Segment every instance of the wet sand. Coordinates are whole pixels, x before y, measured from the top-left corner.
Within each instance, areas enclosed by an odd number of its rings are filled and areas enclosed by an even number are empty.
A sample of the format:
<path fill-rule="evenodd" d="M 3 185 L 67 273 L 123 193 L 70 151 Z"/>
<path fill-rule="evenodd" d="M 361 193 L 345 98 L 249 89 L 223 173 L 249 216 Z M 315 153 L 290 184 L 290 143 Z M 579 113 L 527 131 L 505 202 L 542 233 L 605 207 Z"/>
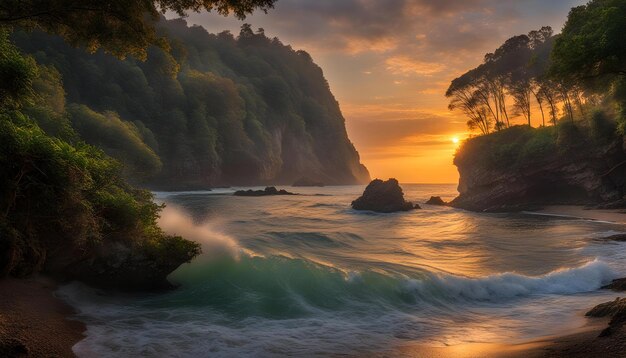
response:
<path fill-rule="evenodd" d="M 626 209 L 587 209 L 582 206 L 575 206 L 560 205 L 556 206 L 547 206 L 540 210 L 536 211 L 536 213 L 547 215 L 565 216 L 568 217 L 586 219 L 626 224 Z"/>
<path fill-rule="evenodd" d="M 57 285 L 51 280 L 39 277 L 30 279 L 16 279 L 10 278 L 0 279 L 0 357 L 74 357 L 71 347 L 84 337 L 85 325 L 80 322 L 67 318 L 74 313 L 72 308 L 53 295 Z"/>
<path fill-rule="evenodd" d="M 609 337 L 599 337 L 600 332 L 607 327 L 608 319 L 591 318 L 586 326 L 575 332 L 563 332 L 563 336 L 550 337 L 519 344 L 470 343 L 444 347 L 432 347 L 419 345 L 400 347 L 391 353 L 375 355 L 377 357 L 408 357 L 431 358 L 572 358 L 600 357 L 605 358 L 626 357 L 626 331 L 623 327 Z"/>

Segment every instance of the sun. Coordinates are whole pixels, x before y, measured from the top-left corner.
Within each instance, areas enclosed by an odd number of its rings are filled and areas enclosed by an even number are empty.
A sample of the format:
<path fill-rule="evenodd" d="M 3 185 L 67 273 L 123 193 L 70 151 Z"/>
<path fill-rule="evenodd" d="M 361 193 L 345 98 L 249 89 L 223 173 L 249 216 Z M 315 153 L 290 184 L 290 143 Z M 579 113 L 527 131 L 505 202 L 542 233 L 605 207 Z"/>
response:
<path fill-rule="evenodd" d="M 452 137 L 451 140 L 454 144 L 458 144 L 460 141 L 460 139 L 459 138 L 455 136 L 456 137 Z"/>

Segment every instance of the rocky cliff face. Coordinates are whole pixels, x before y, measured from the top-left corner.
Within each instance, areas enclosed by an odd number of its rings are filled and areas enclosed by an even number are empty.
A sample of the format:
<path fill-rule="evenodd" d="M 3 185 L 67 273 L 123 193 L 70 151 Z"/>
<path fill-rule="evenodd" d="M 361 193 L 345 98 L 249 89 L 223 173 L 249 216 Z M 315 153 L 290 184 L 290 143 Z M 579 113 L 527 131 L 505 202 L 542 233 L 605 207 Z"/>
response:
<path fill-rule="evenodd" d="M 537 140 L 537 133 L 527 128 L 510 128 L 507 133 L 498 133 L 468 140 L 456 155 L 454 163 L 458 168 L 460 175 L 458 190 L 460 194 L 450 205 L 473 211 L 514 211 L 531 209 L 547 205 L 565 204 L 623 206 L 626 180 L 626 156 L 621 138 L 616 138 L 599 143 L 581 134 L 567 135 L 562 133 L 546 136 L 544 140 Z"/>

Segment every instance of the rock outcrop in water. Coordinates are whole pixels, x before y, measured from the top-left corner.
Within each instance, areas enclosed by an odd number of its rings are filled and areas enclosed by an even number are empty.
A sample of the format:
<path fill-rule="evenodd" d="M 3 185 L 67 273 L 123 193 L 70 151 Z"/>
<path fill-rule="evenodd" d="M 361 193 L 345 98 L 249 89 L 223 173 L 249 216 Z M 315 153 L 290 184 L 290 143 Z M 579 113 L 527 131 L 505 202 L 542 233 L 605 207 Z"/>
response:
<path fill-rule="evenodd" d="M 593 205 L 623 202 L 626 182 L 626 155 L 621 137 L 614 136 L 600 139 L 591 137 L 582 130 L 572 126 L 561 125 L 557 130 L 552 127 L 537 129 L 519 126 L 488 135 L 472 138 L 465 142 L 455 156 L 454 163 L 458 168 L 460 176 L 458 190 L 460 195 L 451 202 L 452 206 L 469 210 L 496 212 L 529 210 L 546 205 Z"/>
<path fill-rule="evenodd" d="M 366 188 L 362 196 L 352 202 L 352 207 L 356 210 L 363 210 L 384 213 L 389 213 L 403 211 L 409 211 L 415 209 L 419 209 L 419 206 L 405 200 L 403 192 L 397 180 L 392 178 L 386 181 L 378 179 L 373 180 Z"/>
<path fill-rule="evenodd" d="M 619 298 L 619 297 L 612 301 L 600 304 L 596 306 L 585 314 L 589 317 L 610 317 L 611 319 L 608 327 L 601 332 L 600 337 L 609 336 L 626 324 L 626 298 Z"/>
<path fill-rule="evenodd" d="M 447 205 L 446 203 L 441 197 L 437 196 L 431 196 L 431 198 L 424 204 L 430 205 L 443 206 Z"/>
<path fill-rule="evenodd" d="M 626 291 L 626 278 L 619 278 L 621 279 L 616 279 L 614 280 L 609 284 L 602 287 L 602 289 L 610 289 L 614 291 Z"/>
<path fill-rule="evenodd" d="M 297 195 L 297 194 L 289 192 L 283 189 L 279 190 L 272 186 L 273 187 L 267 187 L 263 190 L 251 190 L 253 189 L 245 190 L 241 190 L 237 191 L 232 195 L 239 196 L 250 196 L 255 197 L 262 196 L 266 196 L 289 195 Z"/>

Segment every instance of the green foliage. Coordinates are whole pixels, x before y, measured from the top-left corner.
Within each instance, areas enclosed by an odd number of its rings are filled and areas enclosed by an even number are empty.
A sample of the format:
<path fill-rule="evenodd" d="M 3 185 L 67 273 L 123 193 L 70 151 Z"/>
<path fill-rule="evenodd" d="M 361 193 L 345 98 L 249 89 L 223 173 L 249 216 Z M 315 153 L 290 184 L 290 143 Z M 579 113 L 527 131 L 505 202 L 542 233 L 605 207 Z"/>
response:
<path fill-rule="evenodd" d="M 8 32 L 4 29 L 0 27 L 0 108 L 14 109 L 19 107 L 30 100 L 32 95 L 32 83 L 37 74 L 37 69 L 32 58 L 21 56 L 19 52 L 8 40 Z"/>
<path fill-rule="evenodd" d="M 275 0 L 148 0 L 83 0 L 79 1 L 69 0 L 0 0 L 0 25 L 16 25 L 21 27 L 36 28 L 62 36 L 72 45 L 86 48 L 91 53 L 101 48 L 121 58 L 131 55 L 145 59 L 147 49 L 151 44 L 167 48 L 166 40 L 157 36 L 154 26 L 160 15 L 170 11 L 184 17 L 187 11 L 215 11 L 223 16 L 233 12 L 240 20 L 257 8 L 266 11 L 272 7 Z"/>
<path fill-rule="evenodd" d="M 135 181 L 139 172 L 143 183 L 151 187 L 181 188 L 270 182 L 292 182 L 302 177 L 310 177 L 328 183 L 353 183 L 370 179 L 366 169 L 359 164 L 358 154 L 348 139 L 342 115 L 321 70 L 305 52 L 293 50 L 276 39 L 268 39 L 262 31 L 255 32 L 245 26 L 237 38 L 228 33 L 213 35 L 196 26 L 188 27 L 184 20 L 161 20 L 158 26 L 159 35 L 167 37 L 172 46 L 171 54 L 157 47 L 150 47 L 145 63 L 130 59 L 123 61 L 100 52 L 92 54 L 70 47 L 59 38 L 40 33 L 15 32 L 12 37 L 24 51 L 31 54 L 39 63 L 55 68 L 61 73 L 67 102 L 87 106 L 91 112 L 89 123 L 107 123 L 108 129 L 92 126 L 86 131 L 72 118 L 73 123 L 82 139 L 101 148 L 126 164 L 126 168 L 134 168 L 141 163 L 151 164 L 153 160 L 137 160 L 149 157 L 144 149 L 149 147 L 159 158 L 163 168 L 158 173 L 148 168 L 126 171 Z M 110 116 L 108 112 L 115 112 L 124 126 Z M 126 135 L 110 135 L 114 121 L 115 131 Z M 135 124 L 130 134 L 125 125 L 129 123 Z"/>
<path fill-rule="evenodd" d="M 151 138 L 152 134 L 147 128 L 143 127 L 143 136 L 136 124 L 122 121 L 115 112 L 106 112 L 102 114 L 96 112 L 83 105 L 71 105 L 67 109 L 74 128 L 83 140 L 100 148 L 106 153 L 124 163 L 127 176 L 137 179 L 143 179 L 155 174 L 161 169 L 161 161 L 155 153 L 143 140 L 144 135 Z"/>
<path fill-rule="evenodd" d="M 552 56 L 553 61 L 551 70 L 556 76 L 581 80 L 594 78 L 605 75 L 626 75 L 626 44 L 623 39 L 626 32 L 626 2 L 622 0 L 594 0 L 586 4 L 572 9 L 561 34 L 556 41 Z"/>
<path fill-rule="evenodd" d="M 34 120 L 15 108 L 27 105 L 33 110 L 40 109 L 35 104 L 40 103 L 43 109 L 56 113 L 62 109 L 62 101 L 45 91 L 33 102 L 31 93 L 36 73 L 46 73 L 47 69 L 38 69 L 33 61 L 14 59 L 0 63 L 0 73 L 8 73 L 17 62 L 24 66 L 24 73 L 32 74 L 29 80 L 14 82 L 10 100 L 2 103 L 0 114 L 0 225 L 0 275 L 25 276 L 42 270 L 54 274 L 76 277 L 96 276 L 102 274 L 94 269 L 89 273 L 89 260 L 97 259 L 103 249 L 115 243 L 131 248 L 136 255 L 149 257 L 158 269 L 161 263 L 167 261 L 164 266 L 171 269 L 199 254 L 199 245 L 180 238 L 165 235 L 156 224 L 161 206 L 154 203 L 149 192 L 131 188 L 123 178 L 120 164 L 92 146 L 81 143 L 74 144 L 44 132 Z M 20 57 L 20 53 L 14 50 L 5 38 L 0 38 L 0 48 L 8 49 L 11 56 Z M 75 265 L 80 265 L 85 270 L 73 271 Z M 41 80 L 50 79 L 42 75 Z"/>
<path fill-rule="evenodd" d="M 553 128 L 542 127 L 535 130 L 532 136 L 524 145 L 521 150 L 520 155 L 519 162 L 526 164 L 531 164 L 535 162 L 551 156 L 557 151 L 556 141 Z"/>
<path fill-rule="evenodd" d="M 617 129 L 616 122 L 608 117 L 605 111 L 597 109 L 591 113 L 590 122 L 591 136 L 597 141 L 604 141 L 609 138 L 615 137 Z"/>
<path fill-rule="evenodd" d="M 501 170 L 517 170 L 526 166 L 533 165 L 539 161 L 551 158 L 558 153 L 554 128 L 549 127 L 533 128 L 526 126 L 515 126 L 484 136 L 479 136 L 466 141 L 455 154 L 455 165 L 466 165 Z"/>
<path fill-rule="evenodd" d="M 566 152 L 573 148 L 581 147 L 584 143 L 584 134 L 579 127 L 570 121 L 564 120 L 557 125 L 557 145 L 561 151 Z"/>

